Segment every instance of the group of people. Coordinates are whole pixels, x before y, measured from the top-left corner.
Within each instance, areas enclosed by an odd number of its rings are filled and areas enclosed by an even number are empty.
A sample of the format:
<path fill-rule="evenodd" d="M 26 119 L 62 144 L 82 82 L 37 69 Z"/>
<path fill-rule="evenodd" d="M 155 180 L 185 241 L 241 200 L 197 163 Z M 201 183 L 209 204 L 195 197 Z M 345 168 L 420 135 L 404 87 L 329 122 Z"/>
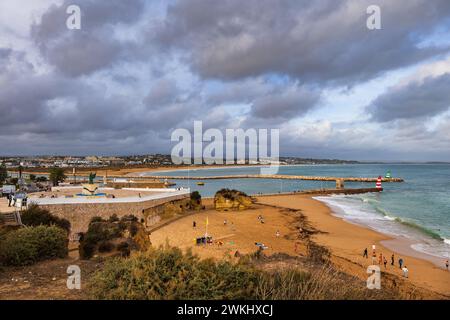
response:
<path fill-rule="evenodd" d="M 398 262 L 399 268 L 403 270 L 403 274 L 406 278 L 408 277 L 408 273 L 409 271 L 404 263 L 404 262 L 403 258 L 399 257 Z M 387 267 L 387 260 L 385 256 L 384 257 L 382 253 L 380 253 L 378 257 L 378 263 L 380 266 L 383 262 L 385 270 Z M 376 264 L 376 259 L 377 257 L 375 249 L 375 245 L 373 245 L 372 248 L 372 264 Z M 395 258 L 394 253 L 392 253 L 391 258 L 391 266 L 395 266 Z M 365 248 L 363 253 L 363 257 L 368 258 L 368 250 L 369 249 Z M 448 272 L 449 270 L 449 262 L 448 258 L 445 262 L 445 267 Z"/>
<path fill-rule="evenodd" d="M 403 258 L 399 257 L 398 262 L 399 267 L 403 272 L 403 276 L 407 278 L 408 278 L 408 275 L 409 271 L 407 267 L 404 262 Z M 378 256 L 378 265 L 382 265 L 383 264 L 385 269 L 387 269 L 387 265 L 388 261 L 386 257 L 380 252 Z M 377 259 L 376 246 L 372 244 L 372 263 L 373 265 L 377 263 Z M 390 264 L 391 266 L 395 266 L 395 256 L 392 252 Z M 365 248 L 363 253 L 363 257 L 367 259 L 368 259 L 368 250 L 369 249 Z"/>

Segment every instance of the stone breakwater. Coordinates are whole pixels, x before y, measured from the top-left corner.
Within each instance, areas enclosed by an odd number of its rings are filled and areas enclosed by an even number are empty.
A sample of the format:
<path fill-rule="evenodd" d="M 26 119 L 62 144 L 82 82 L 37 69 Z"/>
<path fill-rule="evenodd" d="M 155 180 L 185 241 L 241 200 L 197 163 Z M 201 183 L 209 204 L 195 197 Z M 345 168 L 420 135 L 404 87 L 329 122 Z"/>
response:
<path fill-rule="evenodd" d="M 321 176 L 310 176 L 288 175 L 266 175 L 256 174 L 254 175 L 233 175 L 211 176 L 159 176 L 131 177 L 134 179 L 154 179 L 191 180 L 203 180 L 226 179 L 274 179 L 297 180 L 303 180 L 326 181 L 334 181 L 339 180 L 351 182 L 376 182 L 378 177 L 343 177 Z M 382 182 L 404 182 L 403 178 L 382 178 Z"/>

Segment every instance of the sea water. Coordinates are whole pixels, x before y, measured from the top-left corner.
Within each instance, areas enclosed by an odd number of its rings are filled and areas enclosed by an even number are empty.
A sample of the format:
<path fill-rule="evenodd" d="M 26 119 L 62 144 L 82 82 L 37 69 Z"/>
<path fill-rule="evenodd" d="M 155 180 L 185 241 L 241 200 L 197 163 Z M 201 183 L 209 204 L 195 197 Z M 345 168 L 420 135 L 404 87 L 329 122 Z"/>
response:
<path fill-rule="evenodd" d="M 403 237 L 413 241 L 411 247 L 415 250 L 432 255 L 439 258 L 450 258 L 450 164 L 356 164 L 354 165 L 313 165 L 281 166 L 278 174 L 316 176 L 355 177 L 373 177 L 384 176 L 389 169 L 394 177 L 404 178 L 405 182 L 401 183 L 383 183 L 384 192 L 353 195 L 338 195 L 315 198 L 325 203 L 332 208 L 334 214 L 350 222 L 366 226 L 380 232 L 396 237 Z M 205 186 L 197 186 L 198 180 L 175 180 L 178 186 L 189 187 L 193 190 L 198 190 L 204 197 L 213 196 L 216 191 L 222 188 L 229 188 L 241 190 L 249 194 L 264 194 L 288 192 L 302 190 L 335 187 L 335 181 L 312 181 L 268 179 L 228 179 L 224 180 L 204 180 Z M 257 167 L 229 167 L 225 168 L 215 168 L 159 172 L 158 175 L 177 176 L 211 176 L 249 174 L 258 174 L 261 169 Z M 345 187 L 352 188 L 361 188 L 374 187 L 376 183 L 354 182 L 345 182 Z M 153 175 L 156 173 L 146 173 L 143 175 Z"/>

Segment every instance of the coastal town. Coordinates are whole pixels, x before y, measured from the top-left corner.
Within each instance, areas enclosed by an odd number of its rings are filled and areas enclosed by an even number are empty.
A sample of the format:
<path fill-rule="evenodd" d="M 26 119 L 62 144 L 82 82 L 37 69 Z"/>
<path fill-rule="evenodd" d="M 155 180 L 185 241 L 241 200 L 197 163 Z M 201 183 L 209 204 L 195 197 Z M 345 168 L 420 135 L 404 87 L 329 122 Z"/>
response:
<path fill-rule="evenodd" d="M 0 156 L 0 165 L 4 165 L 6 168 L 15 169 L 22 167 L 29 169 L 49 168 L 53 167 L 66 168 L 93 168 L 110 167 L 157 166 L 174 166 L 170 154 L 151 154 L 149 155 L 113 156 L 9 156 L 11 157 Z M 307 164 L 354 164 L 359 161 L 332 159 L 310 159 L 295 157 L 280 157 L 279 163 L 282 165 Z M 249 161 L 245 159 L 236 159 L 234 164 L 249 164 Z M 255 161 L 252 165 L 267 164 L 263 161 Z"/>

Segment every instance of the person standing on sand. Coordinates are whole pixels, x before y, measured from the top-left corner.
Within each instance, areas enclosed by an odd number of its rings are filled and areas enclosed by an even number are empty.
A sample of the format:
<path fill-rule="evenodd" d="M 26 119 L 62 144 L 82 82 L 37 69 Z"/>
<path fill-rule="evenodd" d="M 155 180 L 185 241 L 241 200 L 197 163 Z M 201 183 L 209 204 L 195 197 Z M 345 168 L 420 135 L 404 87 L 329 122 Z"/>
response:
<path fill-rule="evenodd" d="M 368 257 L 368 250 L 366 247 L 364 250 L 363 257 L 367 259 Z"/>
<path fill-rule="evenodd" d="M 281 231 L 277 230 L 276 235 L 276 237 L 280 237 L 280 232 Z"/>
<path fill-rule="evenodd" d="M 406 265 L 402 268 L 403 274 L 403 276 L 406 278 L 408 278 L 408 274 L 409 270 L 407 269 Z"/>
<path fill-rule="evenodd" d="M 194 229 L 195 227 L 196 229 L 196 221 L 193 221 L 193 225 L 192 223 Z"/>
<path fill-rule="evenodd" d="M 385 256 L 384 258 L 384 267 L 386 270 L 387 266 L 387 260 Z"/>
<path fill-rule="evenodd" d="M 373 266 L 376 262 L 376 253 L 377 252 L 373 251 L 372 256 L 372 264 Z"/>
<path fill-rule="evenodd" d="M 400 257 L 398 263 L 399 261 L 399 265 L 400 269 L 402 269 L 403 261 L 402 257 L 401 259 Z"/>
<path fill-rule="evenodd" d="M 391 265 L 394 266 L 395 259 L 394 254 L 392 254 L 391 259 Z"/>
<path fill-rule="evenodd" d="M 449 269 L 449 260 L 447 259 L 445 264 L 446 266 L 447 272 Z"/>
<path fill-rule="evenodd" d="M 225 218 L 224 220 L 224 226 L 228 225 L 227 224 L 227 220 Z"/>

